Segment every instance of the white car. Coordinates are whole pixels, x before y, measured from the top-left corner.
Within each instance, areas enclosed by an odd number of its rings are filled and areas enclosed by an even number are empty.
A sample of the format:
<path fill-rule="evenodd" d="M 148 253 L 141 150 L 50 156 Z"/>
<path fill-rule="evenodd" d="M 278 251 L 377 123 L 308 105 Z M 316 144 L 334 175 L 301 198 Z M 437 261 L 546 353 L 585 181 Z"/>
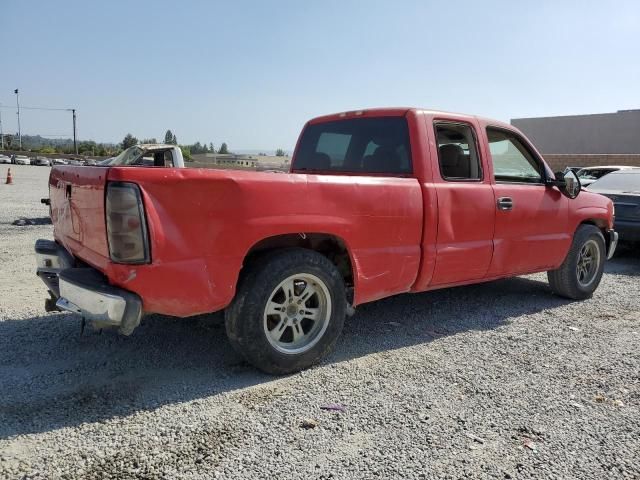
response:
<path fill-rule="evenodd" d="M 10 164 L 11 162 L 11 158 L 5 155 L 0 155 L 0 164 Z"/>
<path fill-rule="evenodd" d="M 45 157 L 39 157 L 31 161 L 33 165 L 42 166 L 51 166 L 51 160 Z"/>
<path fill-rule="evenodd" d="M 52 165 L 67 165 L 67 161 L 64 159 L 60 158 L 56 158 L 52 160 Z"/>
<path fill-rule="evenodd" d="M 31 161 L 27 156 L 21 155 L 16 155 L 15 158 L 15 164 L 20 165 L 31 165 Z"/>
<path fill-rule="evenodd" d="M 627 166 L 594 166 L 592 167 L 586 167 L 579 170 L 576 174 L 580 180 L 581 186 L 585 187 L 593 183 L 602 177 L 608 174 L 616 171 L 623 170 L 633 169 L 639 167 Z"/>

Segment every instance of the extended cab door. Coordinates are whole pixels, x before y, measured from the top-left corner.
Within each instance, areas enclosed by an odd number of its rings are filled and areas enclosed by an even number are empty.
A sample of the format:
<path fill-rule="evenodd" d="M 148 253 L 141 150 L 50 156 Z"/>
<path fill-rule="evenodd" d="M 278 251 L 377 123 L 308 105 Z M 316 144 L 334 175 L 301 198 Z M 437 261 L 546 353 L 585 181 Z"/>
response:
<path fill-rule="evenodd" d="M 568 232 L 568 200 L 558 189 L 544 185 L 547 173 L 544 163 L 524 138 L 514 131 L 505 128 L 488 126 L 483 133 L 487 140 L 488 156 L 491 160 L 493 187 L 495 194 L 495 217 L 494 253 L 488 277 L 516 274 L 555 268 L 562 262 L 572 237 Z"/>
<path fill-rule="evenodd" d="M 490 175 L 478 145 L 478 125 L 475 119 L 467 117 L 448 117 L 442 120 L 436 118 L 427 128 L 436 148 L 431 150 L 431 159 L 433 183 L 437 198 L 437 229 L 435 267 L 430 286 L 451 284 L 476 280 L 485 277 L 492 259 L 495 214 L 494 199 Z M 432 224 L 424 228 L 433 228 Z"/>

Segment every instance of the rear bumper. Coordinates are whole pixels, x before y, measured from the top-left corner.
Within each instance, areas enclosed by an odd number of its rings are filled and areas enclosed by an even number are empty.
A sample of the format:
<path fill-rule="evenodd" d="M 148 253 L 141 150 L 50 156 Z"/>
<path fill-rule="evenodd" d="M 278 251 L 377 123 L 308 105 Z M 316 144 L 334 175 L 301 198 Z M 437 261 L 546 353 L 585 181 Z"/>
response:
<path fill-rule="evenodd" d="M 619 236 L 618 232 L 614 230 L 609 230 L 607 231 L 609 239 L 607 243 L 608 247 L 607 252 L 607 258 L 608 260 L 612 258 L 614 254 L 617 247 Z"/>
<path fill-rule="evenodd" d="M 60 309 L 78 314 L 90 321 L 95 328 L 116 327 L 121 334 L 130 335 L 139 324 L 142 316 L 142 302 L 139 296 L 131 292 L 111 286 L 108 282 L 107 278 L 98 271 L 89 267 L 75 268 L 73 258 L 64 248 L 54 242 L 46 240 L 38 240 L 36 244 L 37 274 L 45 283 L 56 300 L 56 306 Z"/>
<path fill-rule="evenodd" d="M 40 239 L 36 241 L 35 248 L 37 268 L 37 274 L 56 298 L 60 296 L 58 276 L 59 272 L 65 269 L 73 267 L 75 263 L 74 259 L 65 249 L 55 242 L 50 240 Z"/>

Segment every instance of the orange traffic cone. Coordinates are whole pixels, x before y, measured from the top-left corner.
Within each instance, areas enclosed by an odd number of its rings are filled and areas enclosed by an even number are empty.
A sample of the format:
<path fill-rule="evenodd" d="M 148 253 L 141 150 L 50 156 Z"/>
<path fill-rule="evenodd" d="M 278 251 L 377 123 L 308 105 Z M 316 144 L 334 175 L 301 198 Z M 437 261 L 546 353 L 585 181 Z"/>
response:
<path fill-rule="evenodd" d="M 6 184 L 12 184 L 13 182 L 12 176 L 10 168 L 9 167 L 7 174 L 6 180 Z"/>

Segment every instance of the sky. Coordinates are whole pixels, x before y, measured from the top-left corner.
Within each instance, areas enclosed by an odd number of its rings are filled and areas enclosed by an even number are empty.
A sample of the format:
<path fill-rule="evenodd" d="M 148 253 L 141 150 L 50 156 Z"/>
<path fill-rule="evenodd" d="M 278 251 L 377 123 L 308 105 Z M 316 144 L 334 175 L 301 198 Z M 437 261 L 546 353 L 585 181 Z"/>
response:
<path fill-rule="evenodd" d="M 139 138 L 163 138 L 167 128 L 173 130 L 180 143 L 211 142 L 217 147 L 225 141 L 232 150 L 292 150 L 301 127 L 313 116 L 370 107 L 413 106 L 476 114 L 505 121 L 522 117 L 599 113 L 640 107 L 640 1 L 516 1 L 340 0 L 130 1 L 1 0 L 0 39 L 3 50 L 0 80 L 0 100 L 4 133 L 17 131 L 14 89 L 18 88 L 22 107 L 77 108 L 79 138 L 118 143 L 129 132 Z M 22 134 L 72 135 L 72 121 L 70 112 L 21 110 Z"/>

